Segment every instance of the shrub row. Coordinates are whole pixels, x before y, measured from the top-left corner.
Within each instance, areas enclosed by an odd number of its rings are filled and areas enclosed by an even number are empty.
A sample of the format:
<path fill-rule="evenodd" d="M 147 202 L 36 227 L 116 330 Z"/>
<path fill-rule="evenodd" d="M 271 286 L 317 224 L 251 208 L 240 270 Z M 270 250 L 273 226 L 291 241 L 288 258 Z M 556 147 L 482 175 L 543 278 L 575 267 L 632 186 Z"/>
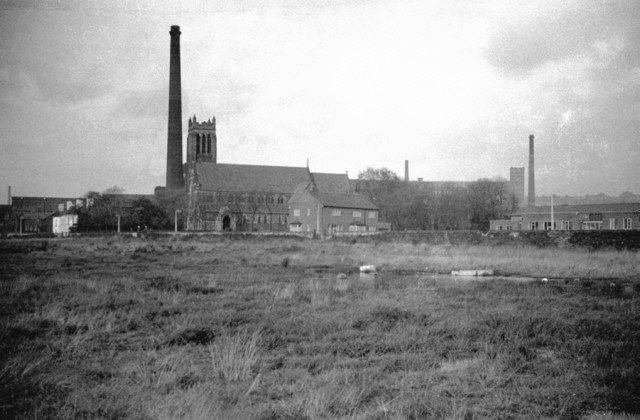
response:
<path fill-rule="evenodd" d="M 373 242 L 411 242 L 415 244 L 422 243 L 437 245 L 527 245 L 541 248 L 554 247 L 576 247 L 592 249 L 604 249 L 608 248 L 620 250 L 633 250 L 640 249 L 640 231 L 636 230 L 622 231 L 604 231 L 547 231 L 493 232 L 485 233 L 478 231 L 399 231 L 387 232 L 376 235 L 341 237 L 333 239 L 339 241 L 368 243 Z"/>

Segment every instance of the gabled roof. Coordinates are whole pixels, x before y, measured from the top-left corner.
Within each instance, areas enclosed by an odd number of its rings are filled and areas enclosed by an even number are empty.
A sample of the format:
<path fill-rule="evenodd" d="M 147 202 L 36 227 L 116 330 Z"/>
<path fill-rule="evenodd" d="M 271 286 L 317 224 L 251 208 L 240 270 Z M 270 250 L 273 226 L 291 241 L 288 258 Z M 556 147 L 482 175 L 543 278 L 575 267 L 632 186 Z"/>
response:
<path fill-rule="evenodd" d="M 363 195 L 351 193 L 350 194 L 340 193 L 329 193 L 317 191 L 308 192 L 322 204 L 327 207 L 360 209 L 373 210 L 378 210 L 378 207 L 376 206 Z"/>
<path fill-rule="evenodd" d="M 640 203 L 606 203 L 604 204 L 594 204 L 572 205 L 554 205 L 554 214 L 571 213 L 626 213 L 635 212 L 640 210 Z M 512 216 L 528 215 L 551 214 L 551 206 L 537 206 L 533 208 L 525 208 L 517 212 L 512 213 Z"/>
<path fill-rule="evenodd" d="M 301 188 L 308 188 L 312 186 L 319 191 L 338 193 L 351 193 L 352 189 L 347 174 L 315 173 L 310 173 L 308 168 L 300 167 L 269 166 L 259 165 L 225 164 L 206 162 L 198 162 L 195 167 L 202 190 L 215 191 L 230 191 L 242 193 L 247 192 L 282 193 L 292 194 Z"/>
<path fill-rule="evenodd" d="M 341 193 L 352 193 L 353 191 L 347 174 L 317 173 L 312 173 L 312 175 L 315 187 L 318 191 Z"/>
<path fill-rule="evenodd" d="M 290 167 L 213 163 L 201 162 L 196 164 L 196 170 L 202 190 L 217 191 L 250 192 L 281 193 L 293 193 L 298 185 L 305 182 L 311 182 L 308 169 L 301 167 Z"/>

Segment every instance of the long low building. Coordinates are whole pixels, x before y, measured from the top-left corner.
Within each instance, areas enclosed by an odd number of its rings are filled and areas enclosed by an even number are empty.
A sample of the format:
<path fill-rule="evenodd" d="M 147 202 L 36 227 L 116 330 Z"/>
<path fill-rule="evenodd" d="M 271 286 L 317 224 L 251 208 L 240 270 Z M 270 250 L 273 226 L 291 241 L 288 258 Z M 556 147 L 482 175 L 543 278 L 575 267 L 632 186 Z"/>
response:
<path fill-rule="evenodd" d="M 4 216 L 4 224 L 3 228 L 8 232 L 32 233 L 52 231 L 51 225 L 52 221 L 51 217 L 56 214 L 61 213 L 67 213 L 74 209 L 82 208 L 88 205 L 87 199 L 78 197 L 44 197 L 22 196 L 10 197 L 9 210 Z"/>
<path fill-rule="evenodd" d="M 505 230 L 510 231 L 563 230 L 569 231 L 574 230 L 640 230 L 640 203 L 610 203 L 608 204 L 571 205 L 545 206 L 537 206 L 533 208 L 526 208 L 521 211 L 511 214 L 509 220 L 490 220 L 490 230 L 497 231 Z"/>

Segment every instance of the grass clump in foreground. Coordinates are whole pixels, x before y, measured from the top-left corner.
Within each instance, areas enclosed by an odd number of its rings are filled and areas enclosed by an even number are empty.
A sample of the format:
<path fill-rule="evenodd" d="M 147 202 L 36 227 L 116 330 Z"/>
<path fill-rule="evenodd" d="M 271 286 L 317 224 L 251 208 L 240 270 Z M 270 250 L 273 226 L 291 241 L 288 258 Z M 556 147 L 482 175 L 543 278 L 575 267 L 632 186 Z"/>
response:
<path fill-rule="evenodd" d="M 577 418 L 625 419 L 640 413 L 640 326 L 638 253 L 495 247 L 451 247 L 409 243 L 369 244 L 290 240 L 283 238 L 238 241 L 223 237 L 209 238 L 136 240 L 120 238 L 83 238 L 55 241 L 44 251 L 4 255 L 0 262 L 0 418 L 262 419 Z M 504 273 L 568 279 L 548 282 L 454 281 L 423 272 L 428 266 L 430 273 L 462 268 L 494 268 Z M 366 262 L 383 268 L 375 279 L 361 279 L 356 273 L 357 266 Z"/>

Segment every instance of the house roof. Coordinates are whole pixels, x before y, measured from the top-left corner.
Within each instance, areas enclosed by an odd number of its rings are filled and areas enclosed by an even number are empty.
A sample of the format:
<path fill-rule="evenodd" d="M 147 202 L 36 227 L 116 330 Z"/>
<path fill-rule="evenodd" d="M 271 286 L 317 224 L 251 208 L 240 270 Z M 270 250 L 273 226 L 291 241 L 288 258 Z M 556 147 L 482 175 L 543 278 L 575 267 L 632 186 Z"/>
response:
<path fill-rule="evenodd" d="M 311 181 L 308 169 L 300 167 L 267 166 L 257 165 L 224 164 L 204 162 L 196 163 L 196 170 L 202 190 L 219 191 L 248 192 L 293 193 L 299 184 Z"/>
<path fill-rule="evenodd" d="M 603 204 L 566 205 L 558 205 L 554 206 L 554 214 L 571 213 L 628 213 L 640 211 L 640 203 L 607 203 Z M 525 208 L 518 212 L 513 213 L 512 216 L 551 214 L 551 206 L 537 206 L 533 208 Z"/>
<path fill-rule="evenodd" d="M 340 193 L 329 193 L 317 191 L 308 192 L 322 204 L 327 207 L 346 208 L 374 210 L 378 210 L 378 207 L 376 206 L 364 196 L 360 194 L 348 193 L 350 194 Z"/>
<path fill-rule="evenodd" d="M 322 191 L 340 193 L 352 193 L 353 191 L 347 174 L 317 173 L 312 173 L 312 175 L 315 187 L 318 191 Z"/>

